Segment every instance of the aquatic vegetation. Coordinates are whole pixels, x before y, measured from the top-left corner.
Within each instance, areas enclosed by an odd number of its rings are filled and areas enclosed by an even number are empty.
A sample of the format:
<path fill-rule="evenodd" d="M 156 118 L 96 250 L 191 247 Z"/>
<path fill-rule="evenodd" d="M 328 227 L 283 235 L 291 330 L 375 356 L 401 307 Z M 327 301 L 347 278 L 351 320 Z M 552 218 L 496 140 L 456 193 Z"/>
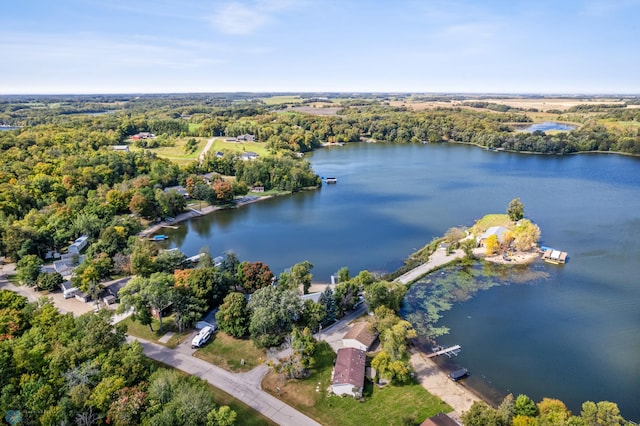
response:
<path fill-rule="evenodd" d="M 450 310 L 455 303 L 467 301 L 480 290 L 486 290 L 499 285 L 520 284 L 548 278 L 548 272 L 536 269 L 535 265 L 518 267 L 501 265 L 485 262 L 463 262 L 444 268 L 427 275 L 412 285 L 405 295 L 400 314 L 413 325 L 419 336 L 431 339 L 448 333 L 450 329 L 439 323 L 443 312 Z"/>

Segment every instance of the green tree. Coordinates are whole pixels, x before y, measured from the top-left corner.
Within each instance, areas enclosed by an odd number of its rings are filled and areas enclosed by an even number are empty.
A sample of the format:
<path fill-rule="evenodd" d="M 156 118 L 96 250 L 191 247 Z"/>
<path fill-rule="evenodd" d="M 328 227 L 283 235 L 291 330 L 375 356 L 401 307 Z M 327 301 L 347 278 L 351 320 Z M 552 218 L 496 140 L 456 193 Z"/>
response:
<path fill-rule="evenodd" d="M 355 304 L 359 300 L 361 290 L 357 284 L 351 280 L 340 282 L 335 286 L 334 297 L 336 301 L 338 318 L 341 317 L 347 312 L 353 309 Z"/>
<path fill-rule="evenodd" d="M 503 423 L 503 419 L 498 412 L 483 402 L 475 401 L 469 410 L 462 414 L 462 418 L 464 426 L 505 426 L 509 423 Z"/>
<path fill-rule="evenodd" d="M 64 281 L 62 275 L 57 272 L 51 273 L 43 273 L 38 276 L 37 285 L 39 289 L 47 290 L 51 291 L 59 287 Z"/>
<path fill-rule="evenodd" d="M 521 202 L 519 198 L 516 198 L 511 200 L 508 207 L 506 212 L 510 219 L 514 222 L 524 218 L 524 206 L 522 202 Z"/>
<path fill-rule="evenodd" d="M 25 285 L 32 287 L 37 286 L 38 278 L 41 272 L 41 267 L 43 262 L 38 256 L 34 255 L 26 255 L 19 260 L 16 265 L 18 279 Z"/>
<path fill-rule="evenodd" d="M 280 344 L 284 341 L 286 335 L 290 333 L 295 323 L 299 321 L 302 315 L 302 304 L 297 291 L 288 289 L 279 289 L 273 286 L 267 286 L 256 291 L 249 300 L 248 307 L 252 311 L 249 327 L 251 338 L 256 346 L 260 348 L 265 347 L 276 346 Z"/>
<path fill-rule="evenodd" d="M 184 263 L 186 259 L 186 255 L 179 250 L 163 250 L 159 252 L 154 261 L 155 265 L 155 271 L 159 272 L 163 272 L 172 274 L 176 269 L 180 269 Z"/>
<path fill-rule="evenodd" d="M 111 404 L 107 413 L 107 418 L 110 424 L 117 426 L 128 426 L 136 424 L 140 424 L 142 414 L 146 404 L 146 393 L 138 387 L 126 387 L 118 391 L 113 402 Z"/>
<path fill-rule="evenodd" d="M 205 311 L 205 306 L 206 302 L 196 297 L 191 288 L 184 286 L 175 286 L 171 293 L 171 304 L 175 322 L 178 327 L 178 331 L 182 332 L 188 327 L 192 326 Z"/>
<path fill-rule="evenodd" d="M 236 422 L 237 417 L 237 413 L 228 406 L 222 406 L 217 409 L 210 411 L 207 416 L 207 426 L 233 426 Z"/>
<path fill-rule="evenodd" d="M 319 303 L 322 307 L 325 313 L 323 324 L 331 324 L 336 321 L 337 311 L 337 306 L 333 291 L 330 286 L 326 286 L 319 299 Z"/>
<path fill-rule="evenodd" d="M 589 401 L 585 401 L 582 406 L 581 416 L 583 420 L 585 420 L 588 425 L 606 426 L 613 425 L 623 425 L 627 424 L 623 417 L 621 416 L 617 404 L 607 401 L 601 401 L 596 404 L 596 403 Z"/>
<path fill-rule="evenodd" d="M 230 335 L 239 338 L 245 336 L 248 331 L 248 327 L 250 319 L 250 313 L 247 307 L 247 302 L 245 297 L 242 293 L 232 292 L 226 296 L 216 315 L 216 321 L 221 330 Z"/>
<path fill-rule="evenodd" d="M 296 288 L 303 286 L 303 294 L 307 294 L 312 281 L 313 276 L 311 273 L 311 269 L 313 268 L 313 264 L 308 261 L 303 261 L 292 266 L 290 272 L 293 283 Z"/>
<path fill-rule="evenodd" d="M 524 394 L 519 394 L 515 401 L 514 408 L 514 414 L 517 415 L 532 417 L 536 417 L 538 414 L 538 409 L 534 401 Z"/>
<path fill-rule="evenodd" d="M 365 300 L 370 311 L 374 311 L 378 306 L 386 306 L 395 311 L 398 312 L 404 296 L 407 290 L 406 285 L 397 282 L 380 281 L 370 284 L 365 294 Z"/>
<path fill-rule="evenodd" d="M 130 267 L 133 274 L 149 277 L 154 272 L 156 272 L 156 266 L 153 259 L 158 255 L 158 246 L 151 241 L 136 238 L 130 260 Z"/>
<path fill-rule="evenodd" d="M 123 312 L 130 308 L 134 308 L 137 314 L 140 312 L 144 321 L 148 318 L 148 310 L 153 309 L 158 316 L 160 324 L 160 331 L 162 331 L 163 310 L 167 307 L 173 298 L 174 284 L 174 280 L 173 275 L 164 273 L 154 273 L 148 278 L 141 276 L 137 276 L 131 279 L 123 289 L 119 293 L 121 303 L 118 309 Z"/>

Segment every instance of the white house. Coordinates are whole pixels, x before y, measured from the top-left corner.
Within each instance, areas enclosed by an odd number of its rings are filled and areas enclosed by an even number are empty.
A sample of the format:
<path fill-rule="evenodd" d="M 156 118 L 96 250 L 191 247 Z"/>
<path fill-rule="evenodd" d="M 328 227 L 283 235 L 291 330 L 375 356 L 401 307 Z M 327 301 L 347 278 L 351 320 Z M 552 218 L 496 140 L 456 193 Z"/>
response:
<path fill-rule="evenodd" d="M 492 235 L 496 235 L 499 243 L 503 242 L 504 235 L 508 230 L 507 228 L 500 226 L 494 226 L 487 229 L 484 234 L 478 237 L 478 246 L 484 246 L 485 242 L 488 237 Z"/>
<path fill-rule="evenodd" d="M 80 254 L 81 251 L 87 246 L 88 242 L 88 236 L 82 236 L 78 238 L 69 246 L 68 251 L 68 253 L 73 254 Z"/>
<path fill-rule="evenodd" d="M 371 331 L 370 325 L 366 322 L 356 322 L 342 339 L 343 347 L 348 348 L 354 348 L 367 352 L 376 339 L 377 335 Z"/>
<path fill-rule="evenodd" d="M 349 395 L 355 397 L 361 397 L 363 392 L 365 375 L 365 367 L 366 355 L 364 351 L 354 348 L 340 348 L 337 353 L 337 357 L 332 376 L 332 392 L 337 395 Z"/>

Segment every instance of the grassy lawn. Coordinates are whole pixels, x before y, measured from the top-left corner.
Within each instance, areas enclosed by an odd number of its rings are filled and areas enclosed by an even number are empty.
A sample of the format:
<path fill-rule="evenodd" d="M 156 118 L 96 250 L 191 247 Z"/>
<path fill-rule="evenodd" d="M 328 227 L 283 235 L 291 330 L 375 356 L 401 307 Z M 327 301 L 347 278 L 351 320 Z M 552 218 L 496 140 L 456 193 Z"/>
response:
<path fill-rule="evenodd" d="M 371 420 L 375 419 L 375 424 L 394 425 L 419 424 L 427 418 L 442 412 L 450 412 L 451 408 L 435 396 L 431 395 L 419 383 L 412 383 L 401 386 L 389 385 L 381 389 L 366 381 L 363 402 L 347 397 L 329 396 L 328 391 L 335 354 L 328 344 L 324 343 L 319 346 L 315 356 L 316 364 L 314 372 L 305 380 L 284 381 L 281 377 L 271 372 L 265 378 L 262 385 L 265 390 L 277 396 L 276 388 L 280 387 L 280 397 L 290 405 L 325 425 L 360 425 L 373 424 Z"/>
<path fill-rule="evenodd" d="M 188 126 L 188 131 L 191 133 L 195 132 L 201 127 L 201 123 L 189 123 Z"/>
<path fill-rule="evenodd" d="M 237 413 L 236 425 L 241 425 L 254 426 L 271 425 L 275 425 L 277 424 L 242 402 L 236 399 L 229 394 L 214 386 L 209 383 L 209 387 L 214 395 L 216 404 L 223 405 L 227 405 Z"/>
<path fill-rule="evenodd" d="M 170 316 L 163 318 L 163 331 L 159 333 L 159 321 L 155 318 L 152 324 L 154 332 L 151 331 L 148 325 L 143 325 L 129 317 L 120 322 L 127 325 L 127 332 L 129 335 L 137 337 L 160 344 L 170 348 L 176 348 L 190 333 L 190 329 L 182 333 L 178 333 L 172 316 Z M 158 341 L 166 332 L 175 332 L 174 336 L 165 344 Z"/>
<path fill-rule="evenodd" d="M 195 356 L 210 363 L 218 366 L 232 372 L 246 372 L 263 363 L 265 359 L 265 352 L 256 348 L 251 340 L 247 340 L 237 339 L 221 331 L 213 335 L 210 341 L 203 347 L 195 352 Z M 244 364 L 241 363 L 244 359 Z"/>
<path fill-rule="evenodd" d="M 219 151 L 224 151 L 241 153 L 246 152 L 254 152 L 262 157 L 271 155 L 264 142 L 250 142 L 246 141 L 234 142 L 228 142 L 223 138 L 216 138 L 214 141 L 210 151 L 214 152 Z"/>
<path fill-rule="evenodd" d="M 493 226 L 503 226 L 507 228 L 511 227 L 513 223 L 510 219 L 506 214 L 488 214 L 474 224 L 471 230 L 471 232 L 475 235 L 481 234 L 489 228 Z"/>
<path fill-rule="evenodd" d="M 129 144 L 129 149 L 132 151 L 139 151 L 146 149 L 157 154 L 158 156 L 179 162 L 189 162 L 197 159 L 207 142 L 207 138 L 195 138 L 198 142 L 196 150 L 187 154 L 184 151 L 184 146 L 191 137 L 179 138 L 175 140 L 175 146 L 152 148 L 154 149 L 142 148 L 136 147 L 133 143 Z"/>

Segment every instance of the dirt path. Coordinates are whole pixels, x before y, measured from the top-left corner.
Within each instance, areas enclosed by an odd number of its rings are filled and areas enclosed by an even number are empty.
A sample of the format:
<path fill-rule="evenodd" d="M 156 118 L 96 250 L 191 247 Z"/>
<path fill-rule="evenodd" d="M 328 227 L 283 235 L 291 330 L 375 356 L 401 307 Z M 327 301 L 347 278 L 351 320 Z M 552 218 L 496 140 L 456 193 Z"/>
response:
<path fill-rule="evenodd" d="M 201 163 L 203 161 L 206 154 L 209 151 L 215 140 L 215 138 L 212 138 L 208 140 L 207 143 L 200 154 L 198 158 Z"/>

